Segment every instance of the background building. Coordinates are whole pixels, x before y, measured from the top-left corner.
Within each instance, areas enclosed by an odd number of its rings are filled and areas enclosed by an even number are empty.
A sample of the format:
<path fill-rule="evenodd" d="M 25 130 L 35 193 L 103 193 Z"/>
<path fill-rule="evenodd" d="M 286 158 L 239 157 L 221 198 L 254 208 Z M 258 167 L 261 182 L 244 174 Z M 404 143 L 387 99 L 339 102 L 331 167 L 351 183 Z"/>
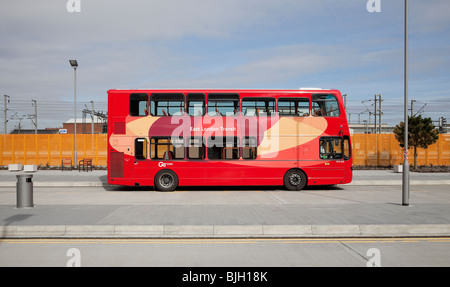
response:
<path fill-rule="evenodd" d="M 90 116 L 82 119 L 77 119 L 77 134 L 91 134 L 92 132 L 92 121 Z M 94 115 L 93 129 L 94 129 L 93 133 L 95 134 L 99 134 L 106 133 L 107 131 L 107 123 L 103 121 L 103 119 L 99 117 L 95 116 Z M 67 134 L 74 134 L 74 124 L 75 122 L 73 118 L 63 123 L 63 129 L 67 130 Z"/>

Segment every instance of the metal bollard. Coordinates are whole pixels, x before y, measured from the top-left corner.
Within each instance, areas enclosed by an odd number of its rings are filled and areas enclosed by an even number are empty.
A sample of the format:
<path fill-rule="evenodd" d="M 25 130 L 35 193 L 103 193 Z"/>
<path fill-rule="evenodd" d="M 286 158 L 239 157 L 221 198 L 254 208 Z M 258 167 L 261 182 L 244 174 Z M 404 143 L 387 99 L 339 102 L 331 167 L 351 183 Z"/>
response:
<path fill-rule="evenodd" d="M 33 180 L 32 182 L 33 175 L 30 175 L 25 174 L 21 175 L 17 175 L 16 194 L 17 192 L 17 203 L 16 207 L 19 208 L 32 208 L 34 207 L 33 200 Z"/>

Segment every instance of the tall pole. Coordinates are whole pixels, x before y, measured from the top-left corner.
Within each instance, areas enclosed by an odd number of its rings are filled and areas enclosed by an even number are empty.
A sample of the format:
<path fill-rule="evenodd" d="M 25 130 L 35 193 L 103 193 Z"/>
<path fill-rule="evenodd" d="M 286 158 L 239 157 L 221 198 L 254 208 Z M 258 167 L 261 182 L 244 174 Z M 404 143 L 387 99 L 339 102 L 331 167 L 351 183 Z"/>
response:
<path fill-rule="evenodd" d="M 6 95 L 4 95 L 4 133 L 6 136 L 7 132 L 7 104 L 10 100 L 10 97 Z"/>
<path fill-rule="evenodd" d="M 409 185 L 410 181 L 409 174 L 408 148 L 408 8 L 408 0 L 405 0 L 405 29 L 404 66 L 404 159 L 403 166 L 402 189 L 402 206 L 409 206 Z"/>
<path fill-rule="evenodd" d="M 344 107 L 346 114 L 348 110 L 347 107 L 347 94 L 345 94 L 343 95 L 344 99 Z"/>
<path fill-rule="evenodd" d="M 379 132 L 381 135 L 382 131 L 382 96 L 381 94 L 377 95 L 379 96 L 379 110 L 378 108 L 379 116 Z"/>
<path fill-rule="evenodd" d="M 94 101 L 91 101 L 91 109 L 92 107 L 91 114 L 91 135 L 92 133 L 91 140 L 91 147 L 92 157 L 94 157 L 94 125 Z"/>
<path fill-rule="evenodd" d="M 374 99 L 374 105 L 375 109 L 374 116 L 375 139 L 376 145 L 376 152 L 377 160 L 376 165 L 379 166 L 379 160 L 378 143 L 378 133 L 377 116 L 377 94 L 375 94 Z"/>
<path fill-rule="evenodd" d="M 36 100 L 32 100 L 32 105 L 33 105 L 35 109 L 34 118 L 34 122 L 33 122 L 35 126 L 35 133 L 37 136 L 37 104 Z"/>
<path fill-rule="evenodd" d="M 377 131 L 377 95 L 375 95 L 374 100 L 374 109 L 375 107 L 374 112 L 374 132 L 375 134 L 379 133 Z"/>
<path fill-rule="evenodd" d="M 76 60 L 69 60 L 69 61 L 71 65 L 74 69 L 74 167 L 77 168 L 77 163 L 78 165 L 77 158 L 77 127 L 76 108 L 76 70 L 78 66 L 78 64 Z"/>
<path fill-rule="evenodd" d="M 91 101 L 91 133 L 93 136 L 94 132 L 94 101 Z"/>
<path fill-rule="evenodd" d="M 76 67 L 74 67 L 74 162 L 74 167 L 77 168 L 78 161 L 77 160 L 77 127 L 76 108 Z"/>

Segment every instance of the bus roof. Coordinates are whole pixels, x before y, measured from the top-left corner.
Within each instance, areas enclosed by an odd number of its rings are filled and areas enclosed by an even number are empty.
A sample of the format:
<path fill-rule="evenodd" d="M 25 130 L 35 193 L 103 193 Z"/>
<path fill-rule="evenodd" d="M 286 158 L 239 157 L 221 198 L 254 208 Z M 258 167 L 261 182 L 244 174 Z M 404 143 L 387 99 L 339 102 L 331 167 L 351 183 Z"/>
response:
<path fill-rule="evenodd" d="M 247 93 L 274 93 L 278 92 L 283 93 L 336 93 L 336 92 L 340 93 L 338 89 L 307 88 L 301 88 L 296 90 L 288 89 L 282 90 L 284 89 L 110 89 L 107 93 L 116 91 L 119 92 L 129 92 L 131 93 L 136 92 L 172 93 L 170 92 L 178 93 L 238 93 L 242 92 Z"/>

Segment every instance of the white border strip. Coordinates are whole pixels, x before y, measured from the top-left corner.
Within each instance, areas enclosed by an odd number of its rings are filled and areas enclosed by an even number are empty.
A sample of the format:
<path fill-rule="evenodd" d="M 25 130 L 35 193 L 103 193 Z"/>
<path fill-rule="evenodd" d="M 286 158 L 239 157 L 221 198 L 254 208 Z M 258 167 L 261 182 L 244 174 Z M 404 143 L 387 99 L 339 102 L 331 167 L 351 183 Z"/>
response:
<path fill-rule="evenodd" d="M 0 226 L 0 238 L 137 238 L 245 238 L 250 237 L 254 238 L 287 237 L 307 238 L 314 237 L 396 237 L 411 236 L 415 237 L 430 236 L 450 236 L 450 224 L 428 224 L 426 225 L 205 225 L 183 226 L 171 225 L 139 226 L 90 225 L 56 226 Z"/>

